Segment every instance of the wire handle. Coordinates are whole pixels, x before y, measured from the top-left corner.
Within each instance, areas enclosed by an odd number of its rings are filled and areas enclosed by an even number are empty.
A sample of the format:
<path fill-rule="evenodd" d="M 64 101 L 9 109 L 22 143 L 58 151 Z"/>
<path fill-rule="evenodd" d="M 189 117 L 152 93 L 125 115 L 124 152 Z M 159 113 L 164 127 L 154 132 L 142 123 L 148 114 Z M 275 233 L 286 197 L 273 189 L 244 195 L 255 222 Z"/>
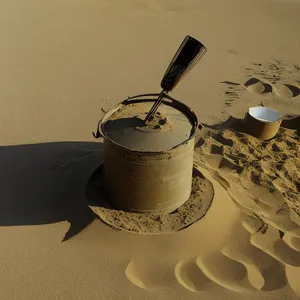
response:
<path fill-rule="evenodd" d="M 152 106 L 145 119 L 144 122 L 147 122 L 156 112 L 158 108 L 162 102 L 163 101 L 163 97 L 165 96 L 164 90 L 162 90 L 157 99 L 154 103 L 154 105 Z"/>

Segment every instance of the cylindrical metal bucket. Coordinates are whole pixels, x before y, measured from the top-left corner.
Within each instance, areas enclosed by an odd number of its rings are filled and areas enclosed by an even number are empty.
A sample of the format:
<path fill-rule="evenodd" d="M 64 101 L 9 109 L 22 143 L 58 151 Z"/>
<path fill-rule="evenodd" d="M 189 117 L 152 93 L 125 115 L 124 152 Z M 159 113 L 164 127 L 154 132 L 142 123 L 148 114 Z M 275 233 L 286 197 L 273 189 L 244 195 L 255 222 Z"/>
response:
<path fill-rule="evenodd" d="M 104 139 L 104 183 L 106 192 L 112 204 L 117 208 L 126 211 L 142 213 L 159 212 L 170 213 L 187 201 L 191 193 L 193 163 L 194 141 L 195 134 L 198 123 L 196 115 L 184 104 L 166 95 L 162 104 L 152 120 L 145 127 L 143 122 L 147 113 L 157 98 L 158 94 L 147 94 L 129 98 L 121 103 L 114 109 L 105 114 L 98 126 L 98 132 Z"/>
<path fill-rule="evenodd" d="M 282 120 L 281 114 L 275 110 L 265 107 L 251 107 L 246 114 L 244 121 L 244 127 L 245 131 L 253 136 L 262 140 L 268 140 L 274 137 L 277 133 L 280 127 Z"/>

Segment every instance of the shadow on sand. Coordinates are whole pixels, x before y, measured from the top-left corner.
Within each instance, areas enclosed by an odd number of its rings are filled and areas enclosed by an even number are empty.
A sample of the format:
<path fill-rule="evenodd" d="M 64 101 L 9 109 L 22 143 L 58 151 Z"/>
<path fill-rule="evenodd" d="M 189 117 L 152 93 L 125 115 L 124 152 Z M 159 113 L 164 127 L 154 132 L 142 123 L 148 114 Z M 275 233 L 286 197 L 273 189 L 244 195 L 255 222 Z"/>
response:
<path fill-rule="evenodd" d="M 35 225 L 47 224 L 65 221 L 70 222 L 70 227 L 63 240 L 64 241 L 72 237 L 81 231 L 97 217 L 88 207 L 85 192 L 87 182 L 92 173 L 101 165 L 103 158 L 103 144 L 99 142 L 95 143 L 85 142 L 57 142 L 49 143 L 9 146 L 4 146 L 0 147 L 0 189 L 1 193 L 0 204 L 0 226 Z"/>

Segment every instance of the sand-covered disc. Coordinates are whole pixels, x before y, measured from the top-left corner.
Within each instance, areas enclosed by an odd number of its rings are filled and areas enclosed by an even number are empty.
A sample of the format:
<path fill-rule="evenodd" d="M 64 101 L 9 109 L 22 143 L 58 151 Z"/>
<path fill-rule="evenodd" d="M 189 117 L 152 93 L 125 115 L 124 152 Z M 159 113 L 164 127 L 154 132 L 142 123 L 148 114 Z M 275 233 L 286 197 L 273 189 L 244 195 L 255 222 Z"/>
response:
<path fill-rule="evenodd" d="M 116 230 L 125 231 L 141 234 L 157 234 L 170 233 L 180 231 L 190 226 L 204 217 L 210 207 L 214 197 L 214 191 L 212 183 L 202 175 L 200 171 L 194 168 L 193 173 L 192 192 L 190 198 L 180 207 L 176 211 L 167 214 L 165 213 L 156 214 L 152 213 L 146 214 L 142 214 L 126 212 L 113 208 L 106 199 L 103 187 L 103 169 L 101 165 L 90 178 L 87 185 L 86 193 L 89 203 L 89 207 L 98 215 L 102 222 Z"/>

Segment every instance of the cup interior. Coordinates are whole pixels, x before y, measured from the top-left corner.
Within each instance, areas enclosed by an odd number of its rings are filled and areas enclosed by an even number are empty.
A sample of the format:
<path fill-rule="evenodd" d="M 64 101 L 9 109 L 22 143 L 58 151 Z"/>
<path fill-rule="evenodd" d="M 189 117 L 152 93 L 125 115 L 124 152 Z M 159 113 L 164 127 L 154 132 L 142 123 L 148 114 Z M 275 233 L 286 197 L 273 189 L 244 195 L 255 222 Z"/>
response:
<path fill-rule="evenodd" d="M 265 107 L 251 107 L 248 112 L 252 117 L 260 121 L 266 122 L 270 122 L 268 123 L 279 121 L 281 117 L 281 115 L 278 111 Z"/>

